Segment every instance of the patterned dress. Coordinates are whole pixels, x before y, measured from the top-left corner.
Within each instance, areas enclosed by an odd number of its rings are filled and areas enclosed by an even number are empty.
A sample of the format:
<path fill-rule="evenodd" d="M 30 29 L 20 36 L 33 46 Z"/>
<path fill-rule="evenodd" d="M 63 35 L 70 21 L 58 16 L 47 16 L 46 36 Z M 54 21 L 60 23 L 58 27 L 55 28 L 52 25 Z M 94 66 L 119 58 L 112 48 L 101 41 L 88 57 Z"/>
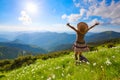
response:
<path fill-rule="evenodd" d="M 85 42 L 84 40 L 84 42 L 80 42 L 76 41 L 73 46 L 74 51 L 77 52 L 85 52 L 89 51 L 89 49 Z"/>

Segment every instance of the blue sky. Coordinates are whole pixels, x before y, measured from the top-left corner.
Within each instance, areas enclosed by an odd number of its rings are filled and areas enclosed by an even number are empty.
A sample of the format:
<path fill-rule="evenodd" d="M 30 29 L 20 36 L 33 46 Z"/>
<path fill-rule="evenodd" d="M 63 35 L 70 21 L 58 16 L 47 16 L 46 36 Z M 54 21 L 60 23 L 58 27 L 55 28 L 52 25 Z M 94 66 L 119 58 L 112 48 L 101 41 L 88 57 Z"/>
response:
<path fill-rule="evenodd" d="M 120 0 L 0 0 L 0 31 L 44 31 L 63 32 L 72 32 L 72 30 L 66 26 L 66 22 L 67 24 L 68 22 L 72 25 L 76 27 L 77 23 L 81 22 L 85 22 L 90 26 L 94 24 L 96 22 L 100 22 L 100 25 L 91 30 L 91 32 L 99 32 L 104 31 L 111 30 L 115 31 L 120 32 Z"/>

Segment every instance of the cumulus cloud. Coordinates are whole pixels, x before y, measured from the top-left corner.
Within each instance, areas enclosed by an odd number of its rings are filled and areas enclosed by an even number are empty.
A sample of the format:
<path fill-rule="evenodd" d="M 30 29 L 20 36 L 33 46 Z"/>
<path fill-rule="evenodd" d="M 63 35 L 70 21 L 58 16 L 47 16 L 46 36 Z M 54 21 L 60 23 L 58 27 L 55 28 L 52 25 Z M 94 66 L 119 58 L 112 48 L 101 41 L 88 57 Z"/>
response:
<path fill-rule="evenodd" d="M 97 16 L 101 16 L 105 18 L 110 18 L 108 17 L 113 18 L 120 16 L 119 14 L 120 12 L 120 7 L 119 3 L 114 3 L 114 1 L 112 1 L 111 5 L 107 6 L 105 3 L 105 0 L 103 0 L 100 4 L 99 2 L 99 7 L 98 5 L 94 5 L 89 7 L 89 11 L 88 12 L 89 16 L 93 15 Z M 117 15 L 116 16 L 116 14 L 117 14 Z"/>
<path fill-rule="evenodd" d="M 70 22 L 74 22 L 77 21 L 83 16 L 86 11 L 86 10 L 82 8 L 81 10 L 80 8 L 80 13 L 78 14 L 72 14 L 68 15 L 64 14 L 62 15 L 62 19 L 67 19 L 69 23 Z"/>
<path fill-rule="evenodd" d="M 63 16 L 62 14 L 62 19 L 67 19 L 69 23 L 70 22 L 73 22 L 78 20 L 79 18 L 80 20 L 81 15 L 79 14 L 72 14 L 68 16 L 69 15 L 64 14 Z"/>
<path fill-rule="evenodd" d="M 69 22 L 73 22 L 78 20 L 79 18 L 80 20 L 81 15 L 79 14 L 72 14 L 68 16 L 67 15 L 68 21 Z"/>
<path fill-rule="evenodd" d="M 64 13 L 62 16 L 62 19 L 66 19 L 67 17 L 66 13 L 65 15 Z"/>
<path fill-rule="evenodd" d="M 109 6 L 106 5 L 105 0 L 103 0 L 100 4 L 99 2 L 99 6 L 97 5 L 90 6 L 90 7 L 87 13 L 87 16 L 99 16 L 103 18 L 110 18 L 111 19 L 111 23 L 120 23 L 120 19 L 119 21 L 120 17 L 120 2 L 116 3 L 115 3 L 113 0 Z M 118 18 L 119 18 L 119 19 L 118 20 Z"/>
<path fill-rule="evenodd" d="M 25 25 L 28 25 L 32 23 L 32 21 L 30 17 L 26 12 L 27 11 L 21 11 L 21 16 L 17 19 L 20 21 Z"/>
<path fill-rule="evenodd" d="M 94 16 L 101 17 L 101 19 L 106 20 L 110 19 L 109 20 L 109 22 L 106 21 L 106 23 L 115 24 L 120 24 L 120 1 L 116 2 L 113 0 L 111 2 L 109 5 L 106 3 L 106 0 L 104 0 L 100 2 L 96 0 L 82 0 L 84 1 L 78 0 L 73 0 L 74 5 L 77 7 L 79 7 L 80 13 L 76 14 L 71 13 L 71 14 L 67 16 L 68 15 L 64 16 L 66 15 L 62 16 L 65 18 L 63 19 L 68 19 L 68 21 L 78 21 L 80 19 L 86 19 L 86 20 L 90 18 L 88 17 Z M 93 19 L 94 21 L 94 18 Z M 104 23 L 105 25 L 105 22 Z"/>
<path fill-rule="evenodd" d="M 120 18 L 114 18 L 116 19 L 112 19 L 111 23 L 114 24 L 120 24 Z"/>
<path fill-rule="evenodd" d="M 83 8 L 81 8 L 80 11 L 80 15 L 83 16 L 86 12 L 87 11 Z"/>

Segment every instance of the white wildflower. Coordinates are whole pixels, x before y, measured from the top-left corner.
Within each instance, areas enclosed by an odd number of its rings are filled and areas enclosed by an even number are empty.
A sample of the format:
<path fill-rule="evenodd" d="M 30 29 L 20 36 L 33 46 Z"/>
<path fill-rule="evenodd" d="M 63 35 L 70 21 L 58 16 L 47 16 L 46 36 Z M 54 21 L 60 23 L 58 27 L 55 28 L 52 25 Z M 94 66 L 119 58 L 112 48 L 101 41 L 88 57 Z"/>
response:
<path fill-rule="evenodd" d="M 72 55 L 73 60 L 74 58 L 74 56 Z"/>
<path fill-rule="evenodd" d="M 103 66 L 102 65 L 101 68 L 103 72 L 104 70 Z"/>
<path fill-rule="evenodd" d="M 100 67 L 103 68 L 103 66 Z"/>
<path fill-rule="evenodd" d="M 55 79 L 55 74 L 54 75 L 53 73 L 52 78 Z"/>
<path fill-rule="evenodd" d="M 115 56 L 112 56 L 112 58 L 115 58 Z"/>
<path fill-rule="evenodd" d="M 82 62 L 80 61 L 79 61 L 80 63 Z"/>
<path fill-rule="evenodd" d="M 60 69 L 60 66 L 57 66 L 56 69 Z"/>
<path fill-rule="evenodd" d="M 93 66 L 96 66 L 96 63 L 93 63 Z"/>
<path fill-rule="evenodd" d="M 50 78 L 49 76 L 47 80 L 51 80 L 51 76 Z"/>
<path fill-rule="evenodd" d="M 66 75 L 69 76 L 70 76 L 70 74 Z"/>
<path fill-rule="evenodd" d="M 108 58 L 107 59 L 105 63 L 105 64 L 110 65 L 112 64 Z"/>
<path fill-rule="evenodd" d="M 63 76 L 64 76 L 63 72 L 62 75 Z"/>
<path fill-rule="evenodd" d="M 91 63 L 87 62 L 85 62 L 89 65 Z"/>
<path fill-rule="evenodd" d="M 30 70 L 33 72 L 34 72 L 34 69 Z"/>
<path fill-rule="evenodd" d="M 91 74 L 92 73 L 95 71 L 91 70 Z"/>

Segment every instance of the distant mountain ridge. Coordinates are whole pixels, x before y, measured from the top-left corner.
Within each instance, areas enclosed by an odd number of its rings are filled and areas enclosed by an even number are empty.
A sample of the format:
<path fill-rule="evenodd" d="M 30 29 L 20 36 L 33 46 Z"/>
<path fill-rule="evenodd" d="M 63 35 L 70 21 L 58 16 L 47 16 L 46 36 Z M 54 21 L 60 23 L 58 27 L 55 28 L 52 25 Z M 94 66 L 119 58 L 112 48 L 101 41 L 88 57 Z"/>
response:
<path fill-rule="evenodd" d="M 75 34 L 60 33 L 53 32 L 55 33 L 51 32 L 46 32 L 44 33 L 39 33 L 27 34 L 23 34 L 16 37 L 16 39 L 18 39 L 22 41 L 23 43 L 36 45 L 45 49 L 49 50 L 49 48 L 54 47 L 58 45 L 64 44 L 69 43 L 67 44 L 73 43 L 76 36 L 75 35 Z"/>
<path fill-rule="evenodd" d="M 0 46 L 0 60 L 3 59 L 12 59 L 17 58 L 20 54 L 21 56 L 23 52 L 24 51 L 18 48 L 8 47 L 4 46 Z M 27 52 L 26 51 L 26 53 L 27 53 Z"/>
<path fill-rule="evenodd" d="M 24 33 L 17 36 L 15 38 L 13 41 L 9 41 L 9 38 L 5 38 L 5 40 L 3 35 L 1 39 L 0 46 L 0 55 L 3 55 L 1 56 L 0 56 L 0 60 L 2 57 L 2 59 L 6 57 L 7 58 L 13 58 L 18 56 L 18 53 L 23 51 L 30 52 L 34 55 L 42 53 L 45 53 L 53 51 L 57 51 L 61 50 L 72 49 L 72 46 L 76 39 L 76 34 L 61 33 L 51 32 L 38 32 L 34 33 Z M 102 41 L 104 42 L 105 41 L 112 39 L 120 38 L 120 33 L 118 32 L 110 31 L 106 31 L 104 32 L 99 33 L 95 33 L 87 34 L 85 38 L 85 39 L 87 43 L 98 42 L 98 43 Z M 38 46 L 40 47 L 37 47 Z"/>
<path fill-rule="evenodd" d="M 14 43 L 25 44 L 34 45 L 38 46 L 48 51 L 52 51 L 53 50 L 59 48 L 59 46 L 68 44 L 67 47 L 69 44 L 73 44 L 76 39 L 76 34 L 61 33 L 51 32 L 36 32 L 32 33 L 22 33 L 15 37 L 15 39 L 11 42 Z M 108 31 L 104 31 L 106 32 L 94 33 L 90 33 L 89 31 L 85 38 L 86 42 L 94 42 L 99 41 L 112 39 L 116 38 L 120 38 L 120 32 Z M 60 49 L 62 49 L 61 47 Z"/>
<path fill-rule="evenodd" d="M 0 42 L 5 42 L 10 41 L 8 39 L 1 37 L 0 38 Z"/>
<path fill-rule="evenodd" d="M 107 31 L 99 33 L 86 37 L 86 41 L 88 42 L 92 42 L 101 41 L 108 40 L 116 38 L 120 38 L 120 33 L 118 32 L 110 31 Z"/>
<path fill-rule="evenodd" d="M 28 44 L 33 44 L 49 50 L 49 48 L 57 46 L 64 44 L 73 44 L 76 38 L 76 35 L 74 34 L 61 33 L 51 32 L 47 32 L 43 33 L 39 33 L 25 34 L 20 35 L 15 38 L 19 40 L 20 40 L 25 43 Z M 99 40 L 99 41 L 111 39 L 118 38 L 120 38 L 120 33 L 118 32 L 110 31 L 106 31 L 104 32 L 91 34 L 86 36 L 85 39 L 87 42 L 94 42 Z"/>
<path fill-rule="evenodd" d="M 26 44 L 22 44 L 9 42 L 0 42 L 0 46 L 12 47 L 22 49 L 20 50 L 25 50 L 29 52 L 36 53 L 45 53 L 48 52 L 43 49 L 39 47 L 35 46 L 28 45 Z"/>
<path fill-rule="evenodd" d="M 12 59 L 18 57 L 20 55 L 24 55 L 22 54 L 27 55 L 28 54 L 35 55 L 43 53 L 47 53 L 47 51 L 39 47 L 29 45 L 25 44 L 14 43 L 10 42 L 0 42 L 0 59 Z"/>

